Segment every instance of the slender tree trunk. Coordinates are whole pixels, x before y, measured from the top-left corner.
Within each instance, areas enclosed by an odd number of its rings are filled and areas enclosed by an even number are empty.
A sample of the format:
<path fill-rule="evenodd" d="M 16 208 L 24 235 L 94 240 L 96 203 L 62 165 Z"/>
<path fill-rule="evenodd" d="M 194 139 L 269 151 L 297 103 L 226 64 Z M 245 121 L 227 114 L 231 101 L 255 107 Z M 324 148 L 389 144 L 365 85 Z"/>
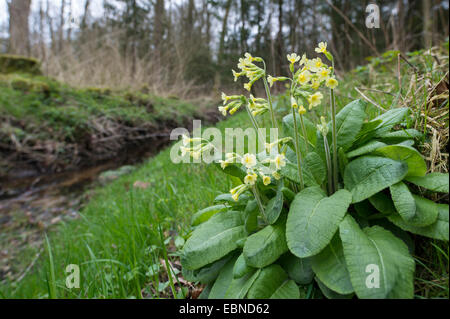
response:
<path fill-rule="evenodd" d="M 64 19 L 66 2 L 65 0 L 62 0 L 61 4 L 60 17 L 59 33 L 58 44 L 58 48 L 60 52 L 62 51 L 64 38 L 63 35 L 63 31 L 65 24 L 65 17 Z"/>
<path fill-rule="evenodd" d="M 84 13 L 82 17 L 81 24 L 81 29 L 83 30 L 85 29 L 87 25 L 87 21 L 89 14 L 89 9 L 91 1 L 90 0 L 86 0 L 85 2 L 84 9 Z"/>
<path fill-rule="evenodd" d="M 162 44 L 164 28 L 163 26 L 164 22 L 164 0 L 157 0 L 155 6 L 154 29 L 155 54 L 156 60 L 156 66 L 160 65 L 162 56 Z"/>
<path fill-rule="evenodd" d="M 431 0 L 422 0 L 423 12 L 423 43 L 426 50 L 432 46 L 432 29 L 431 12 L 430 14 L 431 6 Z"/>
<path fill-rule="evenodd" d="M 13 54 L 28 55 L 30 50 L 29 43 L 29 24 L 28 20 L 30 11 L 31 0 L 12 0 L 9 6 L 9 12 L 10 16 L 9 27 L 10 36 L 9 47 L 9 52 Z"/>

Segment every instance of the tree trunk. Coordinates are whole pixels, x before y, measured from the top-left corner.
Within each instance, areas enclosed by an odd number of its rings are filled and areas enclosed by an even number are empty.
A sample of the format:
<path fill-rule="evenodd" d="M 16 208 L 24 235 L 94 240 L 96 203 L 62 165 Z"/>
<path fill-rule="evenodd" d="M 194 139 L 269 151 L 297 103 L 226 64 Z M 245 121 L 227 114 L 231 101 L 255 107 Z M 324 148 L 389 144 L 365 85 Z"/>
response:
<path fill-rule="evenodd" d="M 64 19 L 66 2 L 65 0 L 62 0 L 60 13 L 60 17 L 59 34 L 58 44 L 59 46 L 59 51 L 62 51 L 64 38 L 63 35 L 63 31 L 65 23 L 65 17 Z"/>
<path fill-rule="evenodd" d="M 9 9 L 10 18 L 9 25 L 10 38 L 9 45 L 9 52 L 13 54 L 24 55 L 29 55 L 29 24 L 28 20 L 30 11 L 31 0 L 12 0 Z"/>
<path fill-rule="evenodd" d="M 154 28 L 155 55 L 156 59 L 156 63 L 158 66 L 161 61 L 162 55 L 162 47 L 161 49 L 162 44 L 164 28 L 163 23 L 164 25 L 164 0 L 157 0 L 155 5 Z"/>
<path fill-rule="evenodd" d="M 422 0 L 423 10 L 423 41 L 425 49 L 429 49 L 432 45 L 432 24 L 430 11 L 431 9 L 431 0 Z"/>

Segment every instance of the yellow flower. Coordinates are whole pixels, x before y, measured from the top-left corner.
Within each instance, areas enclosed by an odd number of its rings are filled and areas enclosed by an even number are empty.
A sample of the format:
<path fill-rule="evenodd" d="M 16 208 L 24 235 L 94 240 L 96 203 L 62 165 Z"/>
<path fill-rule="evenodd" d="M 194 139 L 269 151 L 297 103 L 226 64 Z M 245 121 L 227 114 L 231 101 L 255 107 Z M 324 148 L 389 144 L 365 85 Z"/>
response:
<path fill-rule="evenodd" d="M 270 184 L 271 182 L 271 178 L 269 176 L 265 176 L 263 175 L 262 177 L 264 185 L 266 186 Z"/>
<path fill-rule="evenodd" d="M 301 59 L 300 62 L 300 66 L 305 65 L 308 63 L 308 59 L 306 55 L 307 54 L 304 54 Z"/>
<path fill-rule="evenodd" d="M 237 193 L 232 195 L 232 199 L 237 202 L 239 199 L 240 194 Z"/>
<path fill-rule="evenodd" d="M 309 108 L 310 110 L 314 107 L 320 105 L 323 98 L 323 97 L 322 93 L 318 92 L 316 92 L 308 97 Z"/>
<path fill-rule="evenodd" d="M 303 105 L 300 105 L 300 106 L 298 111 L 300 115 L 302 115 L 306 114 L 307 111 L 306 110 Z"/>
<path fill-rule="evenodd" d="M 201 152 L 199 151 L 195 151 L 197 152 L 192 152 L 191 154 L 194 160 L 198 160 L 200 158 L 201 154 Z"/>
<path fill-rule="evenodd" d="M 272 175 L 276 180 L 280 180 L 281 179 L 281 175 L 277 172 L 276 171 L 272 173 Z"/>
<path fill-rule="evenodd" d="M 227 161 L 220 160 L 219 162 L 221 166 L 222 169 L 224 170 L 230 163 Z"/>
<path fill-rule="evenodd" d="M 291 105 L 293 109 L 298 108 L 297 100 L 293 97 L 291 97 Z"/>
<path fill-rule="evenodd" d="M 307 66 L 312 72 L 317 72 L 323 67 L 323 63 L 321 59 L 319 58 L 315 58 L 317 59 L 309 60 Z"/>
<path fill-rule="evenodd" d="M 191 140 L 187 135 L 183 134 L 182 137 L 182 142 L 183 146 L 187 146 L 191 141 Z"/>
<path fill-rule="evenodd" d="M 320 86 L 321 82 L 316 80 L 315 79 L 312 83 L 311 87 L 315 90 L 318 90 Z"/>
<path fill-rule="evenodd" d="M 278 154 L 280 155 L 277 155 L 274 161 L 277 171 L 278 170 L 282 167 L 284 167 L 286 165 L 285 156 L 282 154 Z"/>
<path fill-rule="evenodd" d="M 221 112 L 223 116 L 227 116 L 227 112 L 228 108 L 226 107 L 219 107 L 218 110 L 219 108 L 219 112 Z"/>
<path fill-rule="evenodd" d="M 254 173 L 250 173 L 252 174 L 248 174 L 244 179 L 244 183 L 248 185 L 254 185 L 256 183 L 257 179 L 257 175 Z"/>
<path fill-rule="evenodd" d="M 325 42 L 321 42 L 318 44 L 318 48 L 315 49 L 315 52 L 318 53 L 324 53 L 324 55 L 327 51 L 327 43 Z"/>
<path fill-rule="evenodd" d="M 300 57 L 295 53 L 292 53 L 287 55 L 287 59 L 291 64 L 295 64 L 296 62 L 300 61 Z"/>
<path fill-rule="evenodd" d="M 244 89 L 245 89 L 250 92 L 252 87 L 252 83 L 250 82 L 245 84 L 244 85 Z"/>
<path fill-rule="evenodd" d="M 269 75 L 267 79 L 267 80 L 270 85 L 270 87 L 272 87 L 274 83 L 275 81 L 276 83 L 276 78 L 275 78 L 270 75 Z"/>
<path fill-rule="evenodd" d="M 320 70 L 318 74 L 320 82 L 321 81 L 322 81 L 328 78 L 330 74 L 330 69 L 326 68 L 324 68 Z"/>
<path fill-rule="evenodd" d="M 306 71 L 301 72 L 298 77 L 298 81 L 301 85 L 305 85 L 306 84 L 310 81 L 311 77 L 311 73 L 309 71 L 305 70 Z"/>
<path fill-rule="evenodd" d="M 239 73 L 234 70 L 232 70 L 232 71 L 234 78 L 234 82 L 236 82 L 240 76 L 244 75 L 246 73 L 244 72 Z"/>
<path fill-rule="evenodd" d="M 252 154 L 245 154 L 242 159 L 241 161 L 242 165 L 243 165 L 248 169 L 252 168 L 252 167 L 256 166 L 257 163 L 256 156 Z"/>
<path fill-rule="evenodd" d="M 338 85 L 339 84 L 337 80 L 333 77 L 329 77 L 331 78 L 328 78 L 326 82 L 326 86 L 332 89 L 335 89 Z"/>
<path fill-rule="evenodd" d="M 256 60 L 254 59 L 256 58 L 252 57 L 252 55 L 250 53 L 245 53 L 244 58 L 245 56 L 245 61 L 249 62 L 247 63 L 251 63 Z"/>
<path fill-rule="evenodd" d="M 189 148 L 184 147 L 180 147 L 181 152 L 181 156 L 183 156 L 183 157 L 189 152 Z"/>

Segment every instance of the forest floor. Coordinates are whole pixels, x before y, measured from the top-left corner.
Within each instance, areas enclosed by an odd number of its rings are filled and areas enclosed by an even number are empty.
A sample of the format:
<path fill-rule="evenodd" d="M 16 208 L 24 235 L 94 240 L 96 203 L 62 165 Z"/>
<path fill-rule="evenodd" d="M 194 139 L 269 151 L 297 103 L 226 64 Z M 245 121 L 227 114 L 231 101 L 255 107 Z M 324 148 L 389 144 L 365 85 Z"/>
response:
<path fill-rule="evenodd" d="M 62 221 L 48 231 L 42 228 L 39 233 L 42 244 L 27 247 L 20 256 L 10 261 L 10 267 L 14 268 L 11 276 L 0 277 L 0 297 L 19 298 L 169 298 L 197 297 L 202 288 L 185 281 L 180 272 L 178 252 L 191 230 L 190 223 L 192 214 L 204 207 L 210 206 L 216 196 L 229 190 L 233 184 L 232 180 L 212 165 L 196 164 L 185 165 L 173 163 L 170 158 L 171 149 L 167 148 L 129 173 L 110 183 L 89 192 L 89 200 L 81 212 L 78 219 L 73 221 Z M 431 51 L 418 51 L 399 58 L 398 52 L 388 52 L 381 57 L 370 59 L 368 64 L 342 76 L 337 98 L 339 109 L 358 97 L 368 101 L 373 117 L 394 107 L 407 106 L 412 110 L 411 126 L 425 133 L 419 147 L 426 159 L 430 171 L 448 172 L 448 41 L 443 48 L 436 48 Z M 413 236 L 416 246 L 414 256 L 416 263 L 415 294 L 417 298 L 449 298 L 448 243 Z M 66 267 L 70 264 L 80 265 L 81 274 L 81 289 L 66 289 Z M 245 113 L 241 112 L 215 126 L 221 129 L 236 127 L 246 128 L 250 126 Z M 280 95 L 276 100 L 276 111 L 280 119 L 287 109 L 286 97 Z M 176 289 L 175 293 L 171 291 L 168 268 L 172 274 Z M 448 195 L 433 199 L 448 204 Z M 317 109 L 315 116 L 323 115 L 324 109 Z M 9 239 L 0 237 L 0 243 Z"/>

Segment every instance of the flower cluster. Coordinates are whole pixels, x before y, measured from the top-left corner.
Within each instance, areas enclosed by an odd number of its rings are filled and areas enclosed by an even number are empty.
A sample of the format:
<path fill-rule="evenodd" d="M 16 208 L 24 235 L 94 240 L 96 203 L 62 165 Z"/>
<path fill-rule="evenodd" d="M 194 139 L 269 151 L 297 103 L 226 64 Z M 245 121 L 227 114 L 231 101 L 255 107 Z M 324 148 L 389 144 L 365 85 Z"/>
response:
<path fill-rule="evenodd" d="M 308 59 L 305 53 L 301 59 L 296 53 L 287 55 L 287 58 L 290 63 L 291 70 L 294 75 L 293 81 L 294 86 L 298 88 L 298 92 L 292 92 L 303 97 L 308 103 L 308 108 L 311 109 L 321 104 L 323 99 L 323 94 L 316 91 L 323 85 L 331 89 L 335 89 L 338 85 L 338 82 L 335 77 L 333 67 L 326 65 L 320 57 L 312 59 Z M 321 42 L 315 52 L 325 54 L 328 60 L 333 61 L 333 57 L 327 50 L 327 43 Z M 306 113 L 306 107 L 302 104 L 299 105 L 296 99 L 292 97 L 291 102 L 292 108 L 298 108 L 298 112 L 302 115 Z M 295 64 L 299 63 L 299 68 L 294 74 Z M 269 79 L 273 79 L 271 76 Z"/>
<path fill-rule="evenodd" d="M 244 58 L 240 58 L 237 66 L 241 72 L 237 72 L 234 70 L 232 70 L 235 82 L 240 76 L 246 76 L 249 81 L 248 83 L 244 84 L 244 88 L 250 92 L 254 83 L 265 75 L 265 70 L 261 68 L 254 64 L 254 62 L 263 62 L 262 58 L 250 56 L 252 55 L 246 52 Z"/>
<path fill-rule="evenodd" d="M 218 108 L 222 115 L 226 116 L 228 111 L 230 115 L 232 115 L 240 109 L 242 105 L 246 104 L 247 102 L 245 97 L 241 95 L 236 95 L 228 96 L 224 93 L 222 93 L 222 97 L 223 105 Z"/>
<path fill-rule="evenodd" d="M 230 165 L 240 163 L 244 169 L 245 168 L 247 174 L 244 179 L 244 183 L 230 190 L 232 197 L 235 201 L 238 201 L 240 195 L 255 185 L 260 177 L 264 185 L 270 185 L 272 182 L 272 178 L 279 180 L 281 177 L 279 170 L 286 165 L 286 158 L 284 154 L 277 154 L 273 157 L 269 157 L 258 162 L 257 156 L 253 154 L 246 154 L 242 156 L 235 153 L 227 153 L 224 160 L 219 161 L 223 170 Z"/>
<path fill-rule="evenodd" d="M 195 160 L 199 160 L 203 153 L 209 152 L 216 149 L 214 145 L 207 140 L 202 138 L 190 138 L 186 135 L 182 135 L 182 142 L 183 146 L 181 147 L 180 148 L 182 157 L 188 154 Z"/>

